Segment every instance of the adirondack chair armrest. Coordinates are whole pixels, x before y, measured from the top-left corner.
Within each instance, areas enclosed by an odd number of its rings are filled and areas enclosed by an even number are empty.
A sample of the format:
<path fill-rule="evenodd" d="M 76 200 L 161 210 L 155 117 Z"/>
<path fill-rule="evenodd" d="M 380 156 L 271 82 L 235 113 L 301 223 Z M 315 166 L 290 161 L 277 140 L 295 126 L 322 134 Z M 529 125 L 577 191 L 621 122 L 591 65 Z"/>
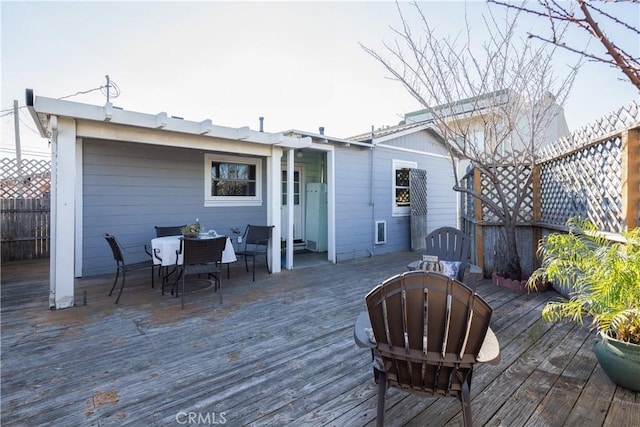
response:
<path fill-rule="evenodd" d="M 476 359 L 479 363 L 488 363 L 493 365 L 497 365 L 500 361 L 500 347 L 497 338 L 491 328 L 488 328 L 486 335 L 480 350 Z"/>
<path fill-rule="evenodd" d="M 359 347 L 372 349 L 376 347 L 376 343 L 370 339 L 372 329 L 369 317 L 368 312 L 364 311 L 359 314 L 359 315 L 356 321 L 354 329 L 354 340 L 357 346 Z"/>
<path fill-rule="evenodd" d="M 482 279 L 482 269 L 478 266 L 467 262 L 463 262 L 460 266 L 459 275 L 458 280 L 464 284 L 471 289 L 475 291 L 478 281 Z"/>

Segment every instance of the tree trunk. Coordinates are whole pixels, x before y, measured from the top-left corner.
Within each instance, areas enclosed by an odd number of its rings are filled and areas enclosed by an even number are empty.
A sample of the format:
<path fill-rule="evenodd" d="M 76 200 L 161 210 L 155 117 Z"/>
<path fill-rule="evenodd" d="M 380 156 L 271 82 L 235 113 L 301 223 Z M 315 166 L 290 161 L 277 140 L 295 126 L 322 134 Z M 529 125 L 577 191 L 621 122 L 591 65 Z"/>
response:
<path fill-rule="evenodd" d="M 500 276 L 516 280 L 521 280 L 522 272 L 517 246 L 516 231 L 516 225 L 512 221 L 504 224 L 501 230 L 502 238 L 502 243 L 496 252 L 497 252 L 497 257 L 496 261 L 497 265 L 497 272 Z"/>

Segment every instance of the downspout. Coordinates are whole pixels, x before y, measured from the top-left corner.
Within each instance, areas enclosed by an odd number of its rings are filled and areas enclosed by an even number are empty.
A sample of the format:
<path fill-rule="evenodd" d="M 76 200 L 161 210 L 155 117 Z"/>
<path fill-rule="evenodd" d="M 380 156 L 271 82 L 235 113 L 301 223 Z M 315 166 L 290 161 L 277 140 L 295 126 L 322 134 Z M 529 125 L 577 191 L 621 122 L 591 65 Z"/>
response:
<path fill-rule="evenodd" d="M 371 131 L 371 137 L 370 160 L 370 200 L 369 205 L 371 206 L 372 220 L 372 230 L 374 230 L 374 236 L 375 234 L 375 197 L 374 174 L 374 150 L 375 146 L 374 141 L 374 127 L 372 124 Z M 370 257 L 373 257 L 375 252 L 375 238 L 372 238 L 372 248 L 373 249 L 369 250 Z"/>

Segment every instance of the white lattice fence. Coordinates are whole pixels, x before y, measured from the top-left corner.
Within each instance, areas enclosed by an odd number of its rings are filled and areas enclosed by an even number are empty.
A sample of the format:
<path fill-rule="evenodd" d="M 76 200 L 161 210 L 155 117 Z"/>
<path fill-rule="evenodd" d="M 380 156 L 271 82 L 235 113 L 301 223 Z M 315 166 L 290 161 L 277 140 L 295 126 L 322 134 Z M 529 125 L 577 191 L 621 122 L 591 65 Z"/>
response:
<path fill-rule="evenodd" d="M 518 196 L 524 191 L 526 193 L 517 218 L 517 222 L 531 222 L 533 217 L 533 199 L 531 185 L 525 189 L 520 188 L 526 181 L 531 172 L 531 167 L 528 165 L 511 165 L 497 166 L 493 169 L 499 180 L 509 211 L 515 206 Z M 490 198 L 495 203 L 500 204 L 500 199 L 496 188 L 486 175 L 481 174 L 481 185 L 483 195 Z M 496 214 L 492 211 L 483 203 L 482 208 L 482 220 L 486 222 L 498 222 L 499 220 Z"/>
<path fill-rule="evenodd" d="M 640 127 L 640 108 L 636 103 L 632 103 L 584 127 L 541 151 L 540 174 L 540 197 L 541 221 L 552 226 L 564 226 L 568 218 L 577 216 L 588 219 L 595 223 L 601 231 L 616 233 L 623 231 L 626 220 L 623 210 L 623 182 L 629 178 L 623 176 L 623 162 L 622 135 L 629 129 Z"/>
<path fill-rule="evenodd" d="M 566 155 L 541 164 L 540 172 L 541 204 L 541 221 L 549 225 L 563 226 L 570 217 L 576 216 L 588 219 L 595 223 L 601 231 L 619 233 L 623 230 L 621 170 L 622 168 L 621 139 L 619 135 L 595 145 L 591 145 Z"/>
<path fill-rule="evenodd" d="M 4 158 L 0 160 L 0 199 L 19 198 L 33 198 L 48 197 L 50 193 L 50 185 L 51 169 L 50 162 L 46 160 L 23 159 L 21 162 L 21 170 L 19 170 L 17 160 L 13 158 Z"/>

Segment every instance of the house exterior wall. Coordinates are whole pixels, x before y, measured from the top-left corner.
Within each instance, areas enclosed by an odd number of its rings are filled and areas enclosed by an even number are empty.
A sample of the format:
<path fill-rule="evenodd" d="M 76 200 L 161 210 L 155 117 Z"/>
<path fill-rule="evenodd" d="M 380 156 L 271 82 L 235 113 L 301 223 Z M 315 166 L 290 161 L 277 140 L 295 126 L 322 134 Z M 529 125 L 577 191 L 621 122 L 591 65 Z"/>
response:
<path fill-rule="evenodd" d="M 83 145 L 83 206 L 82 210 L 83 232 L 83 276 L 113 272 L 114 262 L 109 248 L 102 237 L 103 233 L 113 234 L 126 249 L 124 256 L 128 263 L 148 259 L 143 246 L 156 236 L 154 226 L 159 225 L 171 226 L 192 222 L 198 218 L 203 229 L 214 229 L 220 233 L 230 234 L 232 226 L 244 230 L 247 223 L 266 224 L 266 185 L 262 186 L 263 196 L 262 207 L 204 207 L 203 170 L 205 151 L 123 142 L 85 139 Z M 263 161 L 262 174 L 266 183 L 266 166 Z"/>
<path fill-rule="evenodd" d="M 427 175 L 428 231 L 443 226 L 458 226 L 458 194 L 453 191 L 454 176 L 450 160 L 447 156 L 445 148 L 432 138 L 428 132 L 417 132 L 399 138 L 385 141 L 383 145 L 372 148 L 352 147 L 339 147 L 336 154 L 336 254 L 338 262 L 350 259 L 370 256 L 378 254 L 410 250 L 411 244 L 409 216 L 393 216 L 393 160 L 417 162 L 417 168 L 427 170 Z M 374 245 L 374 233 L 375 221 L 383 220 L 387 222 L 387 243 Z M 433 151 L 440 151 L 436 156 Z"/>
<path fill-rule="evenodd" d="M 129 263 L 148 259 L 142 248 L 155 236 L 154 225 L 178 225 L 199 219 L 204 228 L 228 234 L 233 226 L 243 230 L 247 223 L 266 224 L 266 186 L 263 185 L 263 205 L 256 207 L 203 207 L 203 162 L 206 151 L 202 150 L 90 139 L 84 139 L 83 145 L 82 270 L 82 276 L 113 272 L 113 261 L 111 253 L 102 236 L 105 232 L 115 235 L 128 252 L 124 255 Z M 443 226 L 456 226 L 458 221 L 457 194 L 452 189 L 454 181 L 451 163 L 444 147 L 429 132 L 423 131 L 387 140 L 376 148 L 336 146 L 335 167 L 336 233 L 336 262 L 410 249 L 410 217 L 393 215 L 393 160 L 417 161 L 417 167 L 427 171 L 428 231 Z M 303 165 L 305 183 L 328 181 L 324 155 L 307 151 L 297 164 Z M 374 223 L 381 220 L 387 222 L 387 243 L 374 245 Z M 266 166 L 263 161 L 262 174 L 266 183 Z"/>

